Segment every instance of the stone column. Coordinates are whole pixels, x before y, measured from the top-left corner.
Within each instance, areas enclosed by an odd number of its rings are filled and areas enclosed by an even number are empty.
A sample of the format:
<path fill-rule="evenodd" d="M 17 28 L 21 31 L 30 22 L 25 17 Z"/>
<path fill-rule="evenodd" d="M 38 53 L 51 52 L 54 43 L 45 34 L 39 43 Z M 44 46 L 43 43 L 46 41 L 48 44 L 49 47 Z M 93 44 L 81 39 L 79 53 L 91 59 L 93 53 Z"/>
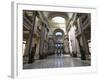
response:
<path fill-rule="evenodd" d="M 45 25 L 46 24 L 42 23 L 40 35 L 40 46 L 39 50 L 40 48 L 39 53 L 39 59 L 43 59 L 44 57 L 44 52 L 43 54 L 44 48 L 44 39 L 45 29 Z"/>
<path fill-rule="evenodd" d="M 45 38 L 43 39 L 45 39 L 44 46 L 44 52 L 46 58 L 48 55 L 48 42 L 47 38 L 48 40 L 47 34 L 48 36 L 47 32 L 48 33 L 47 25 L 45 23 L 45 30 L 44 34 Z"/>
<path fill-rule="evenodd" d="M 76 38 L 79 48 L 79 55 L 80 53 L 79 57 L 81 57 L 81 55 L 80 52 L 81 54 L 80 50 L 81 52 L 80 47 L 81 47 L 80 40 L 80 36 L 77 36 Z"/>
<path fill-rule="evenodd" d="M 82 56 L 83 55 L 82 59 L 83 58 L 85 61 L 87 59 L 89 54 L 87 41 L 85 37 L 84 30 L 83 32 L 82 27 L 84 27 L 82 24 L 82 17 L 80 15 L 79 20 L 80 26 L 81 36 L 83 44 L 84 45 L 80 48 L 83 50 L 80 50 L 84 52 L 80 55 Z"/>
<path fill-rule="evenodd" d="M 27 59 L 26 63 L 32 63 L 31 58 L 32 58 L 31 53 L 31 47 L 33 34 L 35 22 L 36 17 L 37 13 L 38 12 L 33 12 L 32 20 L 33 18 L 32 25 L 33 25 L 32 28 L 29 32 L 29 36 L 26 47 L 24 57 L 24 61 L 26 58 L 27 56 Z"/>

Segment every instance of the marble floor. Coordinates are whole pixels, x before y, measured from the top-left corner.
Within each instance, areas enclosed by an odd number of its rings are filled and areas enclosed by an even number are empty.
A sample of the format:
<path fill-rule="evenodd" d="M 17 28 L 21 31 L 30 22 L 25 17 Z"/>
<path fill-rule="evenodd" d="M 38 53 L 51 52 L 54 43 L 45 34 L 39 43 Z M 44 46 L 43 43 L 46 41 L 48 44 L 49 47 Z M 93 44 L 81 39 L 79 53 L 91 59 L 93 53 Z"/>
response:
<path fill-rule="evenodd" d="M 35 60 L 35 62 L 31 64 L 25 64 L 23 65 L 23 69 L 33 69 L 46 68 L 55 68 L 68 67 L 75 67 L 86 66 L 90 66 L 90 62 L 88 61 L 81 60 L 80 58 L 74 58 L 69 55 L 62 55 L 56 56 L 58 55 L 51 55 L 53 56 L 49 56 L 45 59 L 39 60 Z"/>

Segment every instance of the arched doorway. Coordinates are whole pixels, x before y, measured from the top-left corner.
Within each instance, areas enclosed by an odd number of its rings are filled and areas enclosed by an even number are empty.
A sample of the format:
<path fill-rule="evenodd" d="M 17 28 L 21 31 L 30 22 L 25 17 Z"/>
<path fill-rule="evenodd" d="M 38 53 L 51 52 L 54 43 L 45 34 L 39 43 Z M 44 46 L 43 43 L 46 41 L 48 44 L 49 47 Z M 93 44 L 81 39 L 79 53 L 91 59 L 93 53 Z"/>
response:
<path fill-rule="evenodd" d="M 53 34 L 54 36 L 54 40 L 55 50 L 55 54 L 60 55 L 64 53 L 63 38 L 64 36 L 64 31 L 61 29 L 56 29 Z"/>

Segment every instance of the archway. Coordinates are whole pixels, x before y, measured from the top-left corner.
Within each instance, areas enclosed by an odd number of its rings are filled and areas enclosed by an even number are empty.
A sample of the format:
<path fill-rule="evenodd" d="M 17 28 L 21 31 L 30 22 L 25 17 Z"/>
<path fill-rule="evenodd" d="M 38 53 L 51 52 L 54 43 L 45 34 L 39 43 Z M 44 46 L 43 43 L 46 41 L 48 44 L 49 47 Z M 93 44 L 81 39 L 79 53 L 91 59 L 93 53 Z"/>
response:
<path fill-rule="evenodd" d="M 54 38 L 55 50 L 55 54 L 59 55 L 63 54 L 64 51 L 63 44 L 64 31 L 61 29 L 56 29 L 53 34 Z"/>

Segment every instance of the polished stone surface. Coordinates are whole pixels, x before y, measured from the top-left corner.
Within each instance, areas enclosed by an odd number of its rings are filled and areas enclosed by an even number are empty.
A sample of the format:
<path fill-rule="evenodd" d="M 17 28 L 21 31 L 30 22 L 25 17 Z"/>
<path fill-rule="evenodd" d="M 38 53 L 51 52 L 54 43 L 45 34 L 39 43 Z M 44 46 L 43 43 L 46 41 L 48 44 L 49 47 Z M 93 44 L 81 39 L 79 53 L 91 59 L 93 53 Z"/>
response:
<path fill-rule="evenodd" d="M 31 64 L 24 64 L 23 67 L 25 69 L 33 69 L 46 68 L 55 68 L 68 67 L 75 67 L 86 66 L 90 66 L 90 62 L 88 61 L 84 61 L 79 58 L 74 58 L 68 55 L 62 55 L 56 56 L 58 55 L 51 55 L 53 56 L 49 56 L 45 59 L 39 60 L 35 60 L 35 62 Z"/>

